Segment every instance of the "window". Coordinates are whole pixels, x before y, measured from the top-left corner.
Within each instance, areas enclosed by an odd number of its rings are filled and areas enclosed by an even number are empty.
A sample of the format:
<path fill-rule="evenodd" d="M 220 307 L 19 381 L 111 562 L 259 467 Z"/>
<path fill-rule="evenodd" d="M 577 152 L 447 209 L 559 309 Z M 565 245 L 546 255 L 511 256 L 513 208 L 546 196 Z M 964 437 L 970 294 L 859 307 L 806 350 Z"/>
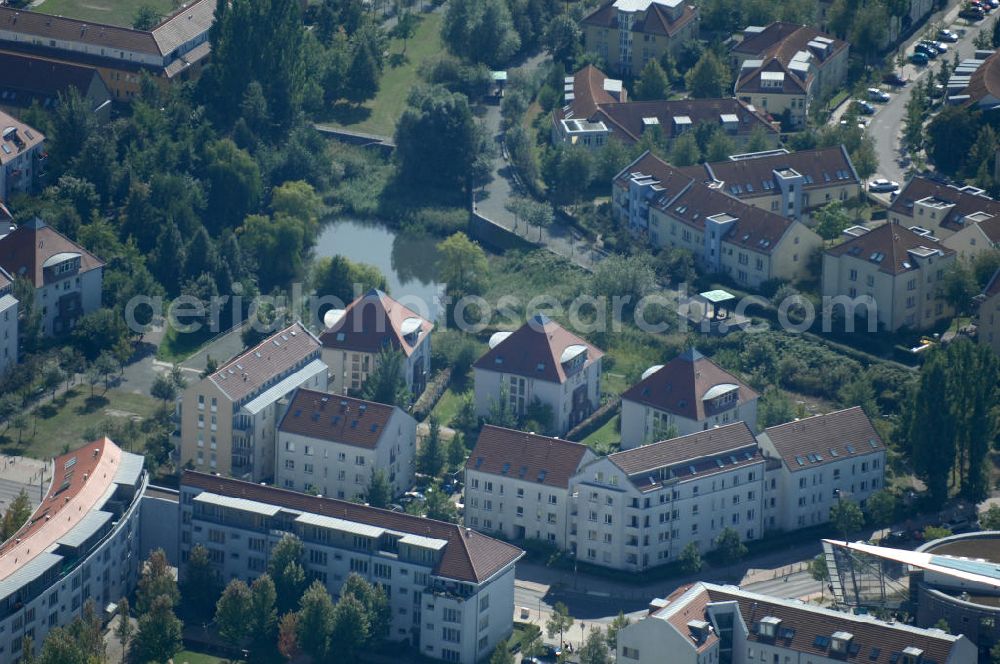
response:
<path fill-rule="evenodd" d="M 461 631 L 455 628 L 443 627 L 442 630 L 442 640 L 451 643 L 461 643 Z"/>
<path fill-rule="evenodd" d="M 623 646 L 622 651 L 623 657 L 629 659 L 640 660 L 640 651 L 637 649 L 625 646 Z"/>

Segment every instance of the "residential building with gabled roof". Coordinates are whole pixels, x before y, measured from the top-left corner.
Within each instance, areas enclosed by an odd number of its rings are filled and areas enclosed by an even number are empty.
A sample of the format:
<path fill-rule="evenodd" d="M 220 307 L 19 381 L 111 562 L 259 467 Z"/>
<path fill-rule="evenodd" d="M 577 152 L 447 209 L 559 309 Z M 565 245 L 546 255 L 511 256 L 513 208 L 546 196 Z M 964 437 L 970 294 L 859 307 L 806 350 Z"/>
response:
<path fill-rule="evenodd" d="M 15 194 L 31 192 L 35 186 L 35 182 L 46 156 L 44 149 L 45 136 L 39 131 L 16 118 L 0 111 L 0 202 L 7 201 Z"/>
<path fill-rule="evenodd" d="M 476 413 L 480 416 L 486 416 L 505 391 L 511 411 L 516 417 L 524 417 L 531 406 L 536 402 L 551 409 L 551 421 L 546 423 L 550 430 L 561 435 L 584 420 L 600 405 L 601 362 L 604 352 L 540 313 L 513 332 L 498 332 L 491 337 L 488 351 L 473 364 Z"/>
<path fill-rule="evenodd" d="M 832 506 L 840 500 L 849 500 L 863 507 L 868 497 L 882 489 L 886 459 L 886 448 L 871 422 L 859 405 L 827 414 L 814 416 L 767 428 L 758 437 L 762 450 L 771 458 L 780 460 L 781 466 L 777 472 L 778 482 L 777 493 L 780 497 L 775 523 L 768 523 L 768 529 L 792 530 L 826 523 Z"/>
<path fill-rule="evenodd" d="M 80 317 L 101 307 L 104 262 L 81 246 L 66 237 L 36 217 L 0 239 L 0 265 L 12 278 L 23 277 L 35 284 L 35 308 L 41 315 L 41 330 L 46 337 L 70 332 Z"/>
<path fill-rule="evenodd" d="M 334 309 L 326 313 L 324 319 L 325 328 L 319 337 L 323 347 L 323 359 L 330 368 L 330 390 L 339 394 L 358 393 L 375 367 L 380 353 L 387 349 L 401 351 L 404 357 L 404 376 L 407 386 L 416 397 L 425 389 L 430 367 L 432 322 L 392 298 L 381 290 L 373 289 L 352 302 L 343 310 Z"/>
<path fill-rule="evenodd" d="M 481 662 L 512 632 L 514 608 L 514 568 L 523 553 L 519 548 L 458 525 L 337 500 L 316 497 L 269 486 L 185 470 L 180 481 L 181 564 L 179 569 L 183 580 L 191 548 L 199 544 L 208 548 L 211 562 L 223 579 L 240 578 L 251 582 L 267 569 L 268 551 L 289 533 L 303 541 L 305 552 L 302 563 L 308 578 L 319 580 L 334 597 L 352 572 L 384 588 L 389 599 L 391 622 L 388 640 L 406 642 L 426 657 L 465 664 Z"/>
<path fill-rule="evenodd" d="M 978 222 L 967 224 L 961 229 L 945 238 L 941 243 L 946 247 L 955 251 L 959 260 L 973 261 L 982 254 L 1000 249 L 1000 216 L 988 218 Z"/>
<path fill-rule="evenodd" d="M 869 615 L 860 615 L 823 608 L 817 605 L 750 592 L 737 587 L 699 582 L 679 588 L 667 598 L 653 600 L 645 617 L 621 629 L 617 641 L 617 661 L 630 664 L 660 664 L 664 653 L 669 651 L 671 664 L 703 664 L 726 661 L 736 664 L 757 664 L 761 662 L 809 662 L 816 664 L 847 662 L 854 664 L 962 664 L 975 662 L 978 657 L 977 646 L 965 636 L 949 634 L 940 629 L 923 629 L 897 622 L 885 622 Z"/>
<path fill-rule="evenodd" d="M 19 302 L 13 294 L 13 278 L 0 266 L 0 378 L 18 363 Z"/>
<path fill-rule="evenodd" d="M 681 248 L 690 251 L 699 267 L 708 272 L 727 275 L 742 287 L 757 288 L 764 282 L 775 279 L 792 281 L 806 276 L 808 258 L 823 245 L 818 235 L 799 221 L 756 207 L 714 188 L 674 167 L 647 151 L 617 174 L 612 184 L 612 212 L 615 219 L 626 225 L 632 233 L 655 248 Z M 801 186 L 805 177 L 790 168 L 773 172 L 784 200 L 787 192 L 784 214 L 793 214 L 797 208 L 795 189 Z"/>
<path fill-rule="evenodd" d="M 96 68 L 19 53 L 0 52 L 0 104 L 28 108 L 34 103 L 47 110 L 59 105 L 61 95 L 68 95 L 71 89 L 75 89 L 91 111 L 104 121 L 110 118 L 110 106 L 111 94 Z"/>
<path fill-rule="evenodd" d="M 760 209 L 798 220 L 808 220 L 810 212 L 831 202 L 843 202 L 861 195 L 861 181 L 845 148 L 840 146 L 792 152 L 782 149 L 734 155 L 723 161 L 709 162 L 680 169 L 685 174 L 702 182 L 706 185 Z"/>
<path fill-rule="evenodd" d="M 598 149 L 612 139 L 631 145 L 640 141 L 646 132 L 658 132 L 657 140 L 664 141 L 668 150 L 675 139 L 701 125 L 717 126 L 740 150 L 749 143 L 751 137 L 762 132 L 767 147 L 777 148 L 780 140 L 778 130 L 751 105 L 734 98 L 630 101 L 620 80 L 610 79 L 599 69 L 589 65 L 564 80 L 563 104 L 552 111 L 552 141 L 584 146 L 590 149 Z"/>
<path fill-rule="evenodd" d="M 1000 269 L 991 278 L 983 292 L 978 299 L 979 305 L 976 319 L 978 343 L 989 346 L 1000 356 Z"/>
<path fill-rule="evenodd" d="M 628 449 L 663 439 L 673 430 L 676 437 L 739 421 L 745 421 L 751 430 L 756 430 L 757 402 L 759 394 L 734 375 L 725 370 L 693 348 L 689 348 L 664 365 L 655 365 L 644 372 L 641 381 L 622 394 L 621 426 L 622 448 Z"/>
<path fill-rule="evenodd" d="M 274 476 L 275 445 L 277 425 L 289 396 L 299 387 L 326 390 L 328 369 L 321 359 L 320 341 L 300 323 L 296 323 L 275 333 L 254 347 L 228 361 L 216 371 L 185 389 L 180 402 L 181 430 L 180 462 L 183 466 L 260 481 L 271 480 Z"/>
<path fill-rule="evenodd" d="M 889 221 L 908 228 L 915 226 L 926 229 L 937 238 L 946 239 L 965 228 L 1000 216 L 1000 202 L 988 197 L 983 189 L 971 186 L 957 187 L 932 180 L 919 175 L 910 179 L 892 202 L 888 214 Z"/>
<path fill-rule="evenodd" d="M 275 484 L 284 488 L 349 500 L 364 500 L 374 469 L 384 473 L 395 497 L 411 488 L 415 469 L 416 421 L 409 414 L 394 406 L 302 388 L 296 390 L 279 423 L 275 475 Z"/>
<path fill-rule="evenodd" d="M 597 54 L 614 70 L 623 75 L 638 78 L 644 66 L 651 60 L 659 61 L 665 53 L 676 54 L 685 45 L 697 38 L 700 16 L 697 6 L 685 4 L 684 0 L 610 0 L 587 15 L 580 22 L 584 35 L 585 48 Z"/>
<path fill-rule="evenodd" d="M 858 225 L 845 230 L 843 242 L 827 250 L 823 256 L 822 291 L 824 298 L 836 298 L 839 302 L 830 301 L 824 306 L 833 314 L 876 316 L 879 325 L 892 332 L 901 328 L 924 329 L 952 316 L 954 312 L 943 296 L 942 287 L 946 273 L 956 258 L 956 252 L 941 243 L 925 229 L 918 227 L 908 228 L 900 224 L 890 222 L 871 230 Z"/>
<path fill-rule="evenodd" d="M 490 425 L 485 425 L 465 465 L 465 523 L 471 527 L 488 533 L 493 532 L 509 540 L 530 539 L 547 542 L 563 550 L 569 549 L 569 486 L 571 478 L 582 468 L 598 457 L 584 444 Z"/>
<path fill-rule="evenodd" d="M 731 50 L 731 64 L 739 73 L 735 89 L 736 96 L 754 105 L 759 111 L 777 119 L 787 109 L 794 127 L 801 126 L 811 102 L 827 98 L 843 86 L 847 79 L 849 44 L 808 26 L 782 22 L 775 22 L 765 27 L 749 26 L 744 30 L 742 38 Z"/>

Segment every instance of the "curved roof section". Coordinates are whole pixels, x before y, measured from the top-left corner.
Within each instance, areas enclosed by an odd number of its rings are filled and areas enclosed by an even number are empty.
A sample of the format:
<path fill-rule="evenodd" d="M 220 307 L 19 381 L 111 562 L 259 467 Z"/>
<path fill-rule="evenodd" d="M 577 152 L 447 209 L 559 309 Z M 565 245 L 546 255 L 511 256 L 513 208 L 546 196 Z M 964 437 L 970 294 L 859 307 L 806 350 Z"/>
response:
<path fill-rule="evenodd" d="M 714 399 L 739 388 L 739 385 L 735 383 L 721 383 L 716 385 L 715 385 L 705 392 L 701 399 L 705 400 Z"/>
<path fill-rule="evenodd" d="M 20 226 L 8 235 L 0 239 L 0 265 L 10 274 L 16 276 L 21 275 L 31 280 L 37 289 L 45 284 L 44 265 L 48 259 L 56 255 L 67 253 L 78 253 L 81 257 L 80 274 L 103 266 L 104 262 L 82 247 L 36 218 Z"/>
<path fill-rule="evenodd" d="M 490 349 L 494 348 L 513 333 L 510 331 L 502 331 L 494 333 L 489 340 L 488 345 Z"/>
<path fill-rule="evenodd" d="M 42 268 L 48 268 L 72 259 L 81 257 L 81 254 L 77 252 L 60 252 L 48 257 L 42 264 Z"/>
<path fill-rule="evenodd" d="M 368 353 L 377 353 L 388 346 L 401 351 L 409 357 L 434 327 L 433 323 L 397 301 L 381 290 L 373 289 L 348 305 L 343 316 L 321 333 L 319 340 L 325 348 Z M 419 326 L 412 322 L 408 324 L 409 332 L 404 332 L 403 328 L 411 318 L 419 322 Z M 411 337 L 415 332 L 419 333 L 416 340 Z"/>
<path fill-rule="evenodd" d="M 473 365 L 475 369 L 487 370 L 533 378 L 562 384 L 568 377 L 563 357 L 567 350 L 575 346 L 583 347 L 588 352 L 583 367 L 589 366 L 603 357 L 604 352 L 545 316 L 538 314 L 487 352 Z M 575 350 L 572 358 L 580 353 Z"/>

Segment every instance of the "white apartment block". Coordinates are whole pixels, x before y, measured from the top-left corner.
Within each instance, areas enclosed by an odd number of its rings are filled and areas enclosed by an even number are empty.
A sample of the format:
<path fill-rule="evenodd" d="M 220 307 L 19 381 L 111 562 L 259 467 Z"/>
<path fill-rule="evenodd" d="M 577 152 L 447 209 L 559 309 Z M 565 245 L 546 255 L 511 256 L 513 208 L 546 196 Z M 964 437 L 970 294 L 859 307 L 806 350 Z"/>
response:
<path fill-rule="evenodd" d="M 0 202 L 7 201 L 14 195 L 31 191 L 37 174 L 45 157 L 44 146 L 45 136 L 39 131 L 0 111 Z"/>
<path fill-rule="evenodd" d="M 644 618 L 625 627 L 617 634 L 617 661 L 621 664 L 661 664 L 667 652 L 671 664 L 833 664 L 846 661 L 873 664 L 971 664 L 977 661 L 977 647 L 966 636 L 952 635 L 938 629 L 925 629 L 882 621 L 870 616 L 844 613 L 793 600 L 786 600 L 741 590 L 737 587 L 700 582 L 679 589 L 668 598 L 654 600 Z"/>
<path fill-rule="evenodd" d="M 758 438 L 762 450 L 769 456 L 781 460 L 780 468 L 774 471 L 778 484 L 779 506 L 766 525 L 767 530 L 792 530 L 828 522 L 830 508 L 839 500 L 849 500 L 864 506 L 867 498 L 884 487 L 886 448 L 861 407 L 855 407 L 767 428 Z"/>
<path fill-rule="evenodd" d="M 134 590 L 140 568 L 139 541 L 140 502 L 147 485 L 142 456 L 124 452 L 106 437 L 54 459 L 48 491 L 28 522 L 10 539 L 0 545 L 0 662 L 21 662 L 25 637 L 31 637 L 37 653 L 50 629 L 67 625 L 80 615 L 85 602 L 93 599 L 99 612 Z"/>
<path fill-rule="evenodd" d="M 524 417 L 529 407 L 536 401 L 552 409 L 552 421 L 547 423 L 547 433 L 562 435 L 581 422 L 599 407 L 602 351 L 543 315 L 537 315 L 514 332 L 497 332 L 490 340 L 490 349 L 473 365 L 476 413 L 485 417 L 506 388 L 511 411 L 518 417 Z"/>
<path fill-rule="evenodd" d="M 181 515 L 181 576 L 192 546 L 204 544 L 223 579 L 253 580 L 265 571 L 271 549 L 287 534 L 295 534 L 305 545 L 303 565 L 309 578 L 320 580 L 334 596 L 351 572 L 385 588 L 392 612 L 391 639 L 408 642 L 429 658 L 472 664 L 488 658 L 499 642 L 510 635 L 513 627 L 515 562 L 524 554 L 520 549 L 460 526 L 374 508 L 186 470 L 181 479 L 179 507 Z"/>
<path fill-rule="evenodd" d="M 101 307 L 103 271 L 104 262 L 39 219 L 35 218 L 0 238 L 0 267 L 13 277 L 24 277 L 35 285 L 35 308 L 40 312 L 42 333 L 46 336 L 65 334 L 71 331 L 80 317 Z"/>
<path fill-rule="evenodd" d="M 377 289 L 373 289 L 341 310 L 329 310 L 324 317 L 324 331 L 319 338 L 323 347 L 322 356 L 330 371 L 330 390 L 339 394 L 356 394 L 361 390 L 370 373 L 375 369 L 380 353 L 386 349 L 400 351 L 404 358 L 404 379 L 415 399 L 424 391 L 430 368 L 432 323 Z"/>
<path fill-rule="evenodd" d="M 18 307 L 19 303 L 13 294 L 13 278 L 0 267 L 0 377 L 18 363 L 18 331 L 19 327 L 18 316 L 19 311 Z"/>
<path fill-rule="evenodd" d="M 327 384 L 327 366 L 320 360 L 320 342 L 301 323 L 297 322 L 266 339 L 255 347 L 232 359 L 212 374 L 187 388 L 180 400 L 181 434 L 180 463 L 198 470 L 242 477 L 256 481 L 273 479 L 278 420 L 283 415 L 286 399 L 300 386 L 325 391 Z"/>
<path fill-rule="evenodd" d="M 681 436 L 743 420 L 752 431 L 756 430 L 757 393 L 735 376 L 726 371 L 693 348 L 689 348 L 665 365 L 655 365 L 642 374 L 642 380 L 622 394 L 621 427 L 622 448 L 627 449 L 665 439 L 672 430 Z"/>
<path fill-rule="evenodd" d="M 416 420 L 398 407 L 315 391 L 303 388 L 296 391 L 278 426 L 278 436 L 275 484 L 284 488 L 349 500 L 364 499 L 374 470 L 382 470 L 396 497 L 410 488 L 415 470 Z"/>
<path fill-rule="evenodd" d="M 465 521 L 470 527 L 511 540 L 531 539 L 548 542 L 564 550 L 569 548 L 569 522 L 566 509 L 570 502 L 569 483 L 572 476 L 598 457 L 586 445 L 494 426 L 486 425 L 481 431 L 475 448 L 467 461 L 465 473 Z"/>

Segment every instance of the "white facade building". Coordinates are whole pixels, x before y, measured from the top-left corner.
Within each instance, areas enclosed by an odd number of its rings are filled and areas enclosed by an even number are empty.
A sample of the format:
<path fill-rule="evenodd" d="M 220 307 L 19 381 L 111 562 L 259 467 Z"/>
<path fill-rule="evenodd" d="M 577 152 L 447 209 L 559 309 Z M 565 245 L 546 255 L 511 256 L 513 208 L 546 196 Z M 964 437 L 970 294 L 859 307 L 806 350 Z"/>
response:
<path fill-rule="evenodd" d="M 970 664 L 977 661 L 977 648 L 968 638 L 935 629 L 922 629 L 894 622 L 884 622 L 870 616 L 844 613 L 793 600 L 786 600 L 741 590 L 737 587 L 700 582 L 678 589 L 670 598 L 653 600 L 647 617 L 620 629 L 617 641 L 617 662 L 623 664 L 717 664 L 831 664 L 843 662 L 878 664 Z M 663 654 L 670 653 L 668 661 Z"/>
<path fill-rule="evenodd" d="M 0 267 L 0 378 L 18 363 L 18 335 L 19 325 L 18 320 L 19 304 L 13 293 L 13 278 Z"/>
<path fill-rule="evenodd" d="M 36 217 L 0 239 L 0 266 L 13 277 L 23 276 L 35 285 L 35 308 L 40 312 L 42 333 L 47 337 L 71 332 L 79 318 L 101 307 L 104 262 Z"/>
<path fill-rule="evenodd" d="M 622 449 L 628 449 L 663 439 L 672 431 L 681 436 L 743 420 L 751 430 L 756 431 L 756 414 L 758 394 L 734 375 L 727 372 L 693 348 L 689 348 L 665 365 L 653 366 L 643 374 L 642 380 L 622 395 L 621 427 Z"/>
<path fill-rule="evenodd" d="M 7 201 L 14 195 L 31 191 L 38 171 L 44 158 L 44 146 L 45 136 L 37 130 L 0 111 L 0 202 Z"/>
<path fill-rule="evenodd" d="M 139 505 L 147 485 L 142 456 L 124 452 L 105 437 L 55 459 L 48 492 L 28 523 L 0 547 L 0 662 L 20 662 L 25 637 L 31 637 L 37 652 L 50 629 L 67 625 L 80 615 L 85 602 L 93 600 L 98 611 L 132 592 L 136 583 L 140 566 L 139 547 Z"/>
<path fill-rule="evenodd" d="M 411 487 L 415 468 L 416 420 L 398 407 L 315 391 L 303 388 L 296 392 L 278 426 L 278 436 L 275 484 L 289 489 L 307 492 L 316 491 L 321 495 L 341 499 L 364 499 L 373 473 L 376 469 L 383 471 L 392 489 L 393 496 L 397 496 Z"/>
<path fill-rule="evenodd" d="M 569 530 L 568 507 L 570 503 L 569 484 L 572 476 L 597 457 L 586 445 L 488 425 L 481 430 L 476 446 L 466 463 L 465 480 L 465 523 L 471 527 L 489 533 L 497 533 L 507 539 L 531 539 L 548 542 L 564 550 L 569 548 Z"/>
<path fill-rule="evenodd" d="M 331 594 L 336 594 L 352 572 L 386 588 L 393 618 L 389 638 L 409 642 L 427 657 L 470 664 L 487 659 L 499 642 L 509 636 L 513 629 L 515 564 L 524 552 L 513 546 L 456 525 L 346 502 L 304 495 L 285 490 L 186 470 L 182 476 L 180 488 L 182 579 L 191 547 L 204 544 L 223 579 L 239 578 L 251 581 L 266 570 L 269 553 L 285 534 L 295 534 L 306 546 L 302 563 L 309 577 L 320 580 Z"/>
<path fill-rule="evenodd" d="M 828 522 L 830 508 L 840 499 L 858 503 L 863 507 L 867 498 L 884 487 L 886 449 L 867 416 L 859 406 L 846 409 L 768 428 L 757 438 L 766 455 L 781 460 L 781 467 L 775 471 L 778 484 L 779 507 L 773 515 L 775 521 L 766 523 L 767 529 L 792 530 Z"/>
<path fill-rule="evenodd" d="M 562 435 L 584 420 L 600 405 L 600 387 L 602 351 L 543 315 L 537 315 L 514 332 L 497 332 L 490 340 L 490 350 L 473 365 L 476 413 L 485 417 L 506 388 L 510 411 L 522 419 L 535 401 L 551 409 L 551 421 L 538 423 L 547 427 L 546 432 Z"/>

